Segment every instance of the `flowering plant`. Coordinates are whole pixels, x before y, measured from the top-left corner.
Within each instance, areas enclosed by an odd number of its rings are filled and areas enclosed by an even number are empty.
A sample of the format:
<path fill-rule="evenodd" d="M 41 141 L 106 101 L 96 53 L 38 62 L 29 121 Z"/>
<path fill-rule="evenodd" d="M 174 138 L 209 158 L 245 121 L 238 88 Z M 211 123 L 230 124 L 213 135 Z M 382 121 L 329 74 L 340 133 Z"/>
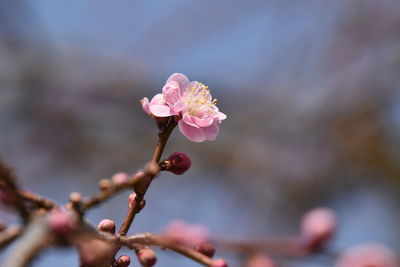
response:
<path fill-rule="evenodd" d="M 156 94 L 150 102 L 145 96 L 141 101 L 144 111 L 155 117 L 168 117 L 173 116 L 179 120 L 178 125 L 182 134 L 192 141 L 197 142 L 208 140 L 214 141 L 219 132 L 219 125 L 226 117 L 225 113 L 220 112 L 216 104 L 217 100 L 212 98 L 209 88 L 203 84 L 196 81 L 190 82 L 188 78 L 183 74 L 179 73 L 173 73 L 167 80 L 161 94 Z"/>
<path fill-rule="evenodd" d="M 264 238 L 239 240 L 212 237 L 208 229 L 201 225 L 191 225 L 181 221 L 175 221 L 168 225 L 161 234 L 143 233 L 127 235 L 136 216 L 146 205 L 145 195 L 155 177 L 163 171 L 168 171 L 180 176 L 188 171 L 192 163 L 189 156 L 181 152 L 174 152 L 162 161 L 161 157 L 169 137 L 178 124 L 181 132 L 189 139 L 196 142 L 215 139 L 219 132 L 219 125 L 227 116 L 220 112 L 207 86 L 196 81 L 190 82 L 186 76 L 178 72 L 169 77 L 160 94 L 155 95 L 150 102 L 147 97 L 141 100 L 143 110 L 156 119 L 159 130 L 159 138 L 151 160 L 143 170 L 131 175 L 124 173 L 117 173 L 109 179 L 99 180 L 99 192 L 86 198 L 75 192 L 71 193 L 67 205 L 58 205 L 53 201 L 20 188 L 11 170 L 0 161 L 0 202 L 15 209 L 21 218 L 21 223 L 17 226 L 7 226 L 0 222 L 0 250 L 15 240 L 19 240 L 5 258 L 4 267 L 25 267 L 42 251 L 51 246 L 73 246 L 77 248 L 81 267 L 128 267 L 131 261 L 130 256 L 117 254 L 122 246 L 134 251 L 138 261 L 143 267 L 151 267 L 157 263 L 156 253 L 149 247 L 158 247 L 176 252 L 205 266 L 214 267 L 228 267 L 227 262 L 222 258 L 213 259 L 217 247 L 232 251 L 236 251 L 245 256 L 245 267 L 271 267 L 276 266 L 271 256 L 304 257 L 317 252 L 321 252 L 324 245 L 335 233 L 337 223 L 336 216 L 331 210 L 324 208 L 314 209 L 306 213 L 301 221 L 299 233 L 295 236 L 276 240 Z M 395 254 L 383 245 L 369 244 L 346 251 L 338 259 L 336 267 L 393 267 L 397 266 Z M 128 195 L 127 213 L 117 232 L 114 220 L 104 219 L 95 227 L 85 220 L 86 212 L 124 190 L 134 191 Z"/>

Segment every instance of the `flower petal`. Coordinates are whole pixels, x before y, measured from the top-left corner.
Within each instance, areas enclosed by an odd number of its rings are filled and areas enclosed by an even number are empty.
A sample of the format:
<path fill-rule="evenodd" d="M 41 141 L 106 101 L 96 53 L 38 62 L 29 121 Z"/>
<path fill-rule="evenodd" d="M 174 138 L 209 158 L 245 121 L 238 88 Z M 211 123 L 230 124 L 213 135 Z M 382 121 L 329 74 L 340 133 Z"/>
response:
<path fill-rule="evenodd" d="M 182 120 L 187 124 L 196 128 L 200 128 L 199 127 L 193 120 L 193 116 L 189 115 L 188 113 L 184 113 L 183 116 Z"/>
<path fill-rule="evenodd" d="M 140 101 L 143 109 L 146 113 L 150 115 L 151 113 L 149 107 L 149 99 L 146 97 L 145 97 Z"/>
<path fill-rule="evenodd" d="M 223 112 L 218 112 L 217 116 L 219 121 L 221 121 L 227 118 L 226 114 L 222 113 Z"/>
<path fill-rule="evenodd" d="M 205 141 L 206 137 L 203 132 L 202 128 L 197 128 L 185 123 L 182 119 L 178 123 L 181 133 L 185 136 L 190 140 L 196 142 L 201 142 Z"/>
<path fill-rule="evenodd" d="M 219 133 L 219 127 L 217 123 L 218 122 L 214 122 L 213 124 L 208 127 L 206 127 L 202 128 L 203 131 L 205 135 L 206 139 L 207 140 L 211 141 L 215 140 L 215 139 Z"/>
<path fill-rule="evenodd" d="M 181 101 L 176 102 L 174 105 L 170 106 L 173 111 L 177 113 L 178 113 L 185 109 L 187 105 L 184 101 L 180 100 Z"/>
<path fill-rule="evenodd" d="M 164 86 L 162 90 L 164 98 L 164 99 L 168 105 L 173 105 L 181 99 L 179 84 L 175 81 L 171 81 Z"/>
<path fill-rule="evenodd" d="M 202 127 L 207 127 L 211 125 L 214 121 L 214 119 L 212 118 L 207 117 L 205 118 L 200 118 L 196 116 L 194 116 L 193 115 L 192 120 L 197 126 Z"/>
<path fill-rule="evenodd" d="M 150 108 L 149 108 L 152 114 L 157 117 L 166 117 L 174 115 L 173 113 L 172 115 L 170 108 L 168 106 L 164 105 L 150 105 Z"/>
<path fill-rule="evenodd" d="M 168 78 L 166 83 L 167 85 L 170 81 L 174 81 L 178 83 L 179 85 L 181 95 L 183 94 L 190 82 L 189 80 L 184 74 L 180 73 L 174 73 Z"/>
<path fill-rule="evenodd" d="M 165 102 L 163 94 L 156 94 L 152 99 L 150 102 L 150 105 L 164 105 L 165 103 Z"/>

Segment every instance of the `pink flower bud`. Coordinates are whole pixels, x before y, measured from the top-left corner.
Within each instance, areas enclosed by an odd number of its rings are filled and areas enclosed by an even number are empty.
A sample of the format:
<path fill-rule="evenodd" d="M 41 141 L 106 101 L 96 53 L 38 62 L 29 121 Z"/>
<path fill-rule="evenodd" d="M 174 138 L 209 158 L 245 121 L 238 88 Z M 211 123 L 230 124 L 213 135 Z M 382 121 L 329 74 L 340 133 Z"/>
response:
<path fill-rule="evenodd" d="M 119 172 L 119 173 L 114 174 L 112 178 L 111 178 L 113 183 L 118 186 L 123 185 L 127 183 L 129 179 L 129 175 L 128 174 L 123 172 Z"/>
<path fill-rule="evenodd" d="M 107 179 L 101 179 L 98 184 L 100 190 L 105 191 L 107 191 L 111 189 L 112 185 L 111 181 Z"/>
<path fill-rule="evenodd" d="M 137 204 L 136 201 L 137 203 L 136 195 L 135 193 L 131 193 L 128 197 L 128 207 L 131 208 L 137 205 Z M 147 200 L 143 199 L 140 204 L 139 207 L 138 213 L 139 212 L 144 208 L 144 207 L 146 203 L 146 201 Z"/>
<path fill-rule="evenodd" d="M 137 171 L 139 172 L 135 173 L 134 178 L 137 178 L 135 179 L 139 178 L 144 175 L 144 172 L 142 171 Z"/>
<path fill-rule="evenodd" d="M 69 198 L 72 203 L 78 203 L 82 201 L 82 197 L 80 193 L 77 192 L 73 192 L 71 193 Z"/>
<path fill-rule="evenodd" d="M 109 219 L 103 219 L 98 225 L 98 229 L 101 231 L 106 232 L 110 232 L 108 233 L 114 234 L 115 232 L 115 225 L 114 221 L 113 221 Z"/>
<path fill-rule="evenodd" d="M 158 163 L 153 162 L 149 162 L 145 167 L 145 172 L 151 176 L 153 176 L 153 177 L 159 173 L 160 171 L 160 167 Z"/>
<path fill-rule="evenodd" d="M 186 231 L 188 227 L 188 225 L 185 221 L 181 220 L 175 220 L 170 223 L 166 227 L 163 232 L 164 237 L 168 239 L 171 243 L 172 242 L 179 244 L 183 244 L 185 243 L 186 235 Z"/>
<path fill-rule="evenodd" d="M 191 247 L 195 247 L 196 245 L 205 243 L 209 242 L 209 230 L 203 225 L 197 224 L 193 224 L 195 225 L 189 225 L 189 226 L 186 230 L 185 236 L 186 242 L 187 245 Z"/>
<path fill-rule="evenodd" d="M 104 263 L 106 262 L 110 262 L 114 259 L 115 249 L 114 245 L 107 242 L 95 239 L 90 239 L 86 240 L 81 240 L 81 242 L 78 246 L 78 249 L 80 258 L 81 266 L 88 267 L 92 267 L 105 266 Z"/>
<path fill-rule="evenodd" d="M 119 257 L 116 262 L 116 267 L 128 267 L 130 265 L 130 261 L 131 261 L 129 256 L 123 255 Z"/>
<path fill-rule="evenodd" d="M 147 267 L 149 267 L 154 266 L 157 260 L 157 259 L 156 255 L 154 251 L 148 248 L 145 248 L 141 249 L 136 252 L 137 256 L 138 259 L 142 266 Z"/>
<path fill-rule="evenodd" d="M 197 245 L 207 243 L 209 242 L 209 231 L 205 226 L 201 225 L 190 225 L 185 222 L 181 220 L 175 220 L 170 223 L 164 230 L 164 236 L 172 242 L 183 245 L 193 248 Z"/>
<path fill-rule="evenodd" d="M 166 170 L 178 175 L 182 175 L 184 173 L 189 169 L 191 165 L 191 161 L 189 157 L 185 154 L 180 152 L 174 152 L 168 157 L 167 161 L 169 162 L 166 166 Z"/>
<path fill-rule="evenodd" d="M 142 172 L 138 172 L 134 177 L 135 181 L 133 188 L 136 193 L 139 194 L 145 194 L 146 191 L 154 176 L 153 176 L 146 172 L 147 173 Z"/>
<path fill-rule="evenodd" d="M 131 208 L 136 205 L 136 193 L 131 193 L 128 197 L 128 207 Z"/>
<path fill-rule="evenodd" d="M 246 267 L 276 267 L 275 263 L 272 260 L 272 259 L 265 255 L 261 254 L 256 254 L 249 258 L 249 259 L 246 264 Z"/>
<path fill-rule="evenodd" d="M 336 263 L 335 267 L 394 267 L 399 266 L 396 260 L 395 253 L 384 245 L 371 243 L 363 244 L 348 249 L 343 252 L 339 257 Z"/>
<path fill-rule="evenodd" d="M 78 225 L 78 219 L 75 214 L 72 211 L 59 209 L 54 209 L 48 213 L 46 219 L 47 222 L 49 226 L 56 234 L 64 236 L 68 235 L 68 234 L 77 229 Z"/>
<path fill-rule="evenodd" d="M 228 267 L 228 266 L 227 262 L 223 259 L 217 259 L 212 262 L 212 267 Z"/>
<path fill-rule="evenodd" d="M 315 208 L 304 215 L 301 222 L 301 240 L 308 249 L 314 250 L 320 247 L 332 236 L 336 229 L 336 217 L 334 213 L 330 209 L 324 208 Z"/>
<path fill-rule="evenodd" d="M 195 250 L 211 258 L 212 257 L 213 257 L 216 251 L 216 249 L 209 243 L 200 243 L 195 246 Z"/>

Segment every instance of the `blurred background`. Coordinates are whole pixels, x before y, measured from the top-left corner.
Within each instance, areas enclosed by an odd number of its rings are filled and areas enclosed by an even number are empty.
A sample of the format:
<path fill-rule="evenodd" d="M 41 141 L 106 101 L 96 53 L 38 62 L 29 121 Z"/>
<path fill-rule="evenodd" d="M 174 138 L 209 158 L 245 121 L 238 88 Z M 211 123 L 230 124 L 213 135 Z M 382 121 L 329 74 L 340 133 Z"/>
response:
<path fill-rule="evenodd" d="M 88 1 L 21 0 L 0 2 L 0 155 L 16 172 L 23 187 L 65 204 L 71 190 L 90 195 L 97 191 L 97 181 L 120 171 L 132 173 L 149 161 L 157 138 L 155 123 L 142 110 L 139 100 L 159 92 L 170 74 L 180 72 L 209 86 L 221 109 L 229 117 L 221 124 L 221 132 L 215 142 L 192 143 L 176 130 L 167 146 L 165 156 L 174 151 L 186 152 L 192 159 L 192 169 L 181 177 L 163 173 L 154 183 L 147 194 L 147 207 L 134 221 L 133 232 L 157 232 L 175 218 L 207 225 L 214 234 L 247 237 L 292 235 L 297 233 L 300 217 L 311 208 L 326 205 L 338 214 L 340 226 L 328 249 L 334 252 L 365 241 L 384 243 L 396 251 L 400 251 L 400 196 L 400 2 L 395 0 L 322 0 L 184 1 Z M 87 215 L 94 224 L 104 218 L 114 219 L 119 226 L 127 210 L 126 192 Z M 74 249 L 54 249 L 42 255 L 33 266 L 78 266 Z M 303 260 L 282 259 L 282 266 L 333 266 L 332 258 L 319 256 Z M 173 253 L 159 251 L 159 266 L 199 266 Z M 228 259 L 232 267 L 243 266 L 242 259 L 234 254 L 218 254 Z M 15 215 L 1 207 L 1 218 L 11 223 L 16 221 Z"/>

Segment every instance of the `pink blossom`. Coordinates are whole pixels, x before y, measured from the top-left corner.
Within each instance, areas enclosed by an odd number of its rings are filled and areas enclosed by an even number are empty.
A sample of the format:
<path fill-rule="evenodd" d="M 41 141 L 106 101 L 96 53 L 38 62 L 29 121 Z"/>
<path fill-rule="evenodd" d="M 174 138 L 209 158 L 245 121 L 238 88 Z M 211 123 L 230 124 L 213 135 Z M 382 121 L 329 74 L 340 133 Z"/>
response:
<path fill-rule="evenodd" d="M 180 220 L 173 220 L 164 230 L 163 235 L 172 242 L 180 244 L 193 248 L 200 244 L 209 243 L 209 230 L 205 226 L 197 224 L 190 225 L 184 221 Z"/>
<path fill-rule="evenodd" d="M 303 216 L 300 227 L 302 240 L 307 247 L 312 250 L 318 248 L 331 238 L 335 231 L 337 226 L 336 217 L 334 212 L 327 208 L 315 208 L 309 211 Z"/>
<path fill-rule="evenodd" d="M 277 266 L 273 261 L 271 258 L 266 255 L 260 254 L 255 254 L 250 257 L 246 263 L 246 267 L 275 267 Z"/>
<path fill-rule="evenodd" d="M 216 99 L 212 98 L 210 91 L 205 85 L 196 81 L 190 82 L 186 76 L 180 73 L 173 73 L 168 79 L 162 90 L 162 94 L 156 94 L 150 102 L 147 98 L 143 98 L 141 102 L 144 111 L 153 116 L 160 117 L 179 116 L 180 119 L 178 123 L 180 131 L 189 139 L 196 142 L 201 142 L 207 140 L 213 141 L 219 133 L 219 125 L 222 120 L 226 119 L 226 115 L 220 111 L 216 105 Z"/>
<path fill-rule="evenodd" d="M 393 267 L 398 266 L 395 253 L 387 247 L 383 245 L 375 243 L 364 243 L 366 244 L 361 244 L 346 250 L 340 255 L 337 261 L 335 266 L 338 267 Z"/>

